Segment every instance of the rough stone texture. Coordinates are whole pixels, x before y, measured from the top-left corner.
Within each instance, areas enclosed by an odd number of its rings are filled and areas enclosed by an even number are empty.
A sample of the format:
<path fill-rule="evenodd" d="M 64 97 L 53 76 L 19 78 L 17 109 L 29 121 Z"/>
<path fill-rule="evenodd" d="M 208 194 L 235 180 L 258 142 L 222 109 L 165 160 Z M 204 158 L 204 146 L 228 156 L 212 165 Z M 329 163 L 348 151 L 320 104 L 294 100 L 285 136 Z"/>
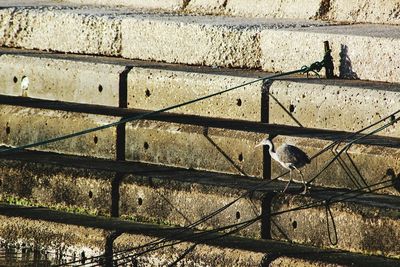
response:
<path fill-rule="evenodd" d="M 79 260 L 79 256 L 82 252 L 86 257 L 95 256 L 103 252 L 105 245 L 105 239 L 107 232 L 102 229 L 84 227 L 77 225 L 51 222 L 44 220 L 33 220 L 28 218 L 18 217 L 13 217 L 0 215 L 0 238 L 1 238 L 9 243 L 23 243 L 32 245 L 34 247 L 51 251 L 58 251 L 61 257 L 67 257 L 67 259 L 71 261 L 71 257 L 74 252 L 77 257 Z"/>
<path fill-rule="evenodd" d="M 59 111 L 1 105 L 0 108 L 0 124 L 2 129 L 0 132 L 0 144 L 8 146 L 17 146 L 29 144 L 85 130 L 92 127 L 96 127 L 116 121 L 117 119 L 112 117 L 106 116 L 65 112 Z M 103 130 L 64 140 L 32 148 L 30 149 L 45 151 L 103 158 L 109 158 L 114 159 L 116 154 L 116 132 L 115 128 L 108 128 Z"/>
<path fill-rule="evenodd" d="M 314 16 L 318 13 L 320 6 L 320 0 L 298 0 L 294 1 L 280 0 L 253 0 L 249 1 L 233 0 L 228 0 L 226 6 L 226 12 L 231 15 L 249 17 L 258 17 L 279 18 L 302 19 L 308 19 Z"/>
<path fill-rule="evenodd" d="M 120 6 L 138 9 L 158 9 L 172 11 L 178 11 L 183 9 L 189 0 L 145 0 L 147 1 L 139 0 L 111 0 L 113 1 L 107 0 L 61 0 L 62 2 L 66 2 L 88 5 L 99 5 L 116 6 Z"/>
<path fill-rule="evenodd" d="M 175 105 L 227 89 L 242 84 L 255 80 L 258 77 L 240 77 L 218 73 L 201 73 L 160 69 L 134 67 L 128 74 L 128 107 L 141 109 L 156 110 Z M 234 119 L 240 119 L 254 121 L 261 121 L 261 102 L 262 82 L 258 82 L 233 91 L 175 109 L 171 112 L 178 113 Z"/>
<path fill-rule="evenodd" d="M 0 160 L 0 171 L 1 175 L 0 184 L 0 198 L 4 201 L 11 198 L 22 199 L 29 202 L 31 205 L 52 207 L 58 209 L 80 211 L 100 215 L 110 215 L 111 205 L 111 183 L 115 173 L 103 171 L 66 167 L 62 167 L 55 165 L 15 161 L 13 160 Z"/>
<path fill-rule="evenodd" d="M 202 65 L 232 67 L 257 68 L 260 66 L 259 33 L 261 29 L 260 25 L 254 22 L 250 24 L 244 21 L 241 21 L 230 18 L 222 19 L 210 17 L 202 17 L 176 16 L 170 15 L 159 17 L 155 16 L 142 18 L 138 17 L 133 17 L 125 18 L 122 22 L 121 29 L 123 34 L 122 43 L 122 56 L 127 58 L 163 61 L 171 63 L 178 63 Z"/>
<path fill-rule="evenodd" d="M 400 32 L 396 26 L 378 25 L 352 25 L 348 26 L 312 27 L 292 30 L 290 29 L 284 29 L 274 30 L 266 29 L 262 31 L 260 41 L 262 54 L 261 59 L 261 63 L 263 70 L 277 72 L 291 70 L 295 66 L 299 67 L 303 65 L 322 60 L 323 56 L 323 42 L 327 40 L 330 44 L 335 67 L 335 74 L 341 78 L 352 79 L 372 80 L 390 82 L 399 82 L 400 72 L 399 61 L 400 63 L 400 54 L 398 50 L 392 48 L 400 46 Z"/>
<path fill-rule="evenodd" d="M 119 106 L 119 75 L 124 71 L 125 67 L 116 65 L 86 62 L 82 61 L 30 56 L 8 55 L 2 55 L 0 58 L 0 93 L 5 95 L 24 96 L 35 98 L 92 104 L 115 106 Z"/>
<path fill-rule="evenodd" d="M 352 145 L 350 149 L 346 152 L 342 153 L 340 157 L 331 164 L 325 171 L 321 172 L 322 170 L 335 156 L 332 150 L 327 151 L 312 160 L 310 164 L 305 166 L 301 170 L 306 181 L 311 179 L 320 172 L 320 175 L 311 183 L 314 185 L 329 187 L 353 189 L 363 188 L 367 191 L 367 186 L 379 183 L 388 179 L 388 182 L 372 187 L 373 190 L 391 184 L 390 180 L 396 181 L 396 175 L 400 173 L 400 152 L 398 148 L 386 148 L 378 146 L 364 145 Z M 318 140 L 307 138 L 291 137 L 280 136 L 273 139 L 274 144 L 277 148 L 283 143 L 295 145 L 303 150 L 311 157 L 330 145 L 331 141 Z M 271 168 L 271 177 L 275 178 L 288 171 L 272 159 Z M 376 191 L 380 193 L 400 196 L 399 188 L 394 186 Z M 300 182 L 301 178 L 297 171 L 293 171 L 292 175 L 295 181 Z M 289 173 L 280 179 L 289 181 Z M 339 152 L 344 144 L 342 144 L 334 151 Z"/>
<path fill-rule="evenodd" d="M 258 193 L 256 197 L 244 197 L 235 202 L 234 201 L 246 192 L 243 188 L 236 189 L 220 186 L 204 184 L 204 179 L 198 178 L 199 182 L 187 181 L 176 181 L 172 180 L 168 181 L 157 179 L 156 174 L 152 174 L 150 183 L 147 176 L 142 178 L 147 182 L 142 183 L 138 183 L 139 177 L 132 175 L 125 177 L 120 189 L 120 216 L 131 217 L 141 220 L 183 226 L 189 225 L 199 220 L 205 216 L 223 207 L 229 203 L 234 202 L 231 206 L 224 210 L 205 222 L 197 226 L 196 229 L 215 229 L 229 225 L 242 222 L 253 219 L 261 214 L 262 204 L 261 197 Z M 254 238 L 261 238 L 261 222 L 259 221 L 237 233 L 238 234 Z"/>
<path fill-rule="evenodd" d="M 0 44 L 3 46 L 30 49 L 36 49 L 74 53 L 93 54 L 99 54 L 111 56 L 120 56 L 121 46 L 120 20 L 111 14 L 102 14 L 98 12 L 84 9 L 75 9 L 64 7 L 55 7 L 17 8 L 5 8 L 0 10 Z"/>
<path fill-rule="evenodd" d="M 209 245 L 198 244 L 195 249 L 180 261 L 177 266 L 259 266 L 262 261 L 265 254 L 260 252 L 255 252 L 238 249 L 225 248 L 208 246 Z M 139 257 L 138 262 L 140 266 L 165 266 L 171 263 L 184 253 L 188 248 L 194 244 L 193 242 L 185 242 L 172 246 L 168 246 L 164 248 L 147 253 L 145 257 Z M 148 236 L 128 234 L 123 234 L 115 240 L 114 246 L 118 251 L 148 243 L 156 239 Z M 123 263 L 122 259 L 119 263 Z"/>
<path fill-rule="evenodd" d="M 390 24 L 400 24 L 400 5 L 399 1 L 395 0 L 366 0 L 358 1 L 336 0 L 330 0 L 329 10 L 324 18 L 333 20 L 351 22 L 383 23 Z"/>
<path fill-rule="evenodd" d="M 269 98 L 269 122 L 271 123 L 322 129 L 355 132 L 360 130 L 382 119 L 399 110 L 400 106 L 400 86 L 397 84 L 390 85 L 385 83 L 375 83 L 360 81 L 341 81 L 319 80 L 307 80 L 300 79 L 296 80 L 275 80 L 269 88 L 269 93 L 273 96 Z M 396 124 L 378 133 L 380 135 L 396 137 L 400 137 L 400 127 Z"/>
<path fill-rule="evenodd" d="M 138 121 L 140 122 L 128 123 L 126 127 L 126 156 L 127 160 L 146 162 L 165 165 L 238 174 L 245 174 L 251 176 L 262 176 L 262 151 L 260 150 L 255 152 L 253 148 L 257 141 L 263 137 L 258 134 L 209 128 L 205 136 L 203 127 L 150 121 Z"/>
<path fill-rule="evenodd" d="M 295 211 L 287 212 L 273 216 L 271 233 L 273 238 L 279 240 L 285 240 L 297 243 L 307 244 L 320 247 L 333 247 L 350 251 L 355 252 L 398 258 L 400 257 L 400 246 L 398 242 L 400 237 L 399 226 L 399 200 L 395 200 L 391 205 L 372 206 L 368 207 L 368 204 L 379 200 L 371 198 L 365 200 L 366 205 L 345 202 L 329 204 L 328 211 L 323 204 L 317 207 L 312 207 Z M 273 200 L 271 211 L 273 213 L 315 203 L 316 199 L 301 196 L 279 195 Z M 331 199 L 334 201 L 352 196 L 349 194 L 341 197 Z M 330 233 L 332 242 L 338 241 L 336 245 L 332 245 L 329 240 L 328 233 Z M 329 193 L 325 192 L 321 192 L 324 198 L 329 198 Z M 336 227 L 337 241 L 335 238 L 335 232 L 334 226 Z M 327 226 L 327 219 L 329 224 L 329 232 Z M 331 211 L 332 217 L 329 215 Z"/>

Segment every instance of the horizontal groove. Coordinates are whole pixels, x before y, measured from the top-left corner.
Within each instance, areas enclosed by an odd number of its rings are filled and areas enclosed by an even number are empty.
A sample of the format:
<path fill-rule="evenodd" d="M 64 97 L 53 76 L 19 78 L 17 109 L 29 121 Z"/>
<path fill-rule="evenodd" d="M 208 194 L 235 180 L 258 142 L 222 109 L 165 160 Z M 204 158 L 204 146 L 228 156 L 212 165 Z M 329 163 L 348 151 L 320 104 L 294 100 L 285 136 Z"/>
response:
<path fill-rule="evenodd" d="M 261 198 L 265 193 L 282 191 L 287 182 L 263 180 L 251 177 L 203 171 L 173 167 L 169 167 L 146 163 L 108 160 L 66 155 L 49 152 L 27 151 L 21 151 L 8 155 L 0 155 L 0 159 L 21 161 L 30 163 L 49 164 L 59 166 L 87 169 L 102 170 L 116 172 L 123 174 L 129 174 L 138 175 L 137 182 L 145 184 L 148 183 L 153 184 L 152 180 L 145 179 L 148 177 L 152 177 L 159 180 L 161 184 L 169 184 L 171 180 L 180 183 L 187 183 L 200 184 L 209 187 L 223 187 L 230 188 L 241 191 L 250 190 L 254 190 Z M 353 191 L 346 189 L 337 189 L 317 187 L 313 186 L 309 191 L 309 196 L 317 200 L 330 200 L 336 198 L 343 199 L 344 202 L 348 202 L 375 207 L 395 209 L 400 209 L 400 197 L 370 193 L 352 193 Z M 343 194 L 349 198 L 344 199 Z"/>
<path fill-rule="evenodd" d="M 201 126 L 250 132 L 261 133 L 272 135 L 280 135 L 320 139 L 334 141 L 340 140 L 345 142 L 351 141 L 354 137 L 350 139 L 347 137 L 352 134 L 351 132 L 320 129 L 291 126 L 239 120 L 206 117 L 202 116 L 180 114 L 163 112 L 146 118 L 148 120 L 162 121 Z M 122 117 L 131 117 L 141 115 L 149 112 L 148 110 L 130 109 L 125 109 L 98 105 L 94 105 L 66 102 L 49 100 L 35 99 L 31 98 L 0 95 L 0 104 L 19 106 L 25 107 L 74 112 Z M 368 136 L 354 143 L 357 144 L 374 145 L 387 147 L 400 148 L 400 138 L 374 135 L 375 136 Z M 356 138 L 364 136 L 361 134 L 357 134 Z"/>

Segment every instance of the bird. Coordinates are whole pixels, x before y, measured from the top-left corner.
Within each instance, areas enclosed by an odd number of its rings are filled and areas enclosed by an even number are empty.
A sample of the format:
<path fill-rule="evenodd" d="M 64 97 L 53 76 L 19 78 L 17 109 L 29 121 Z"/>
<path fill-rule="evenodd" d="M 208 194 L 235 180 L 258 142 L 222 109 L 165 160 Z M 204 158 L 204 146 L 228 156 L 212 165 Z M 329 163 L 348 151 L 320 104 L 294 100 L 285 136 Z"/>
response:
<path fill-rule="evenodd" d="M 284 168 L 289 170 L 290 174 L 290 179 L 286 186 L 282 192 L 285 192 L 292 180 L 292 170 L 297 170 L 300 174 L 302 181 L 304 185 L 304 191 L 300 194 L 305 194 L 307 191 L 307 187 L 302 173 L 299 169 L 311 162 L 310 158 L 308 156 L 304 151 L 299 148 L 295 146 L 284 143 L 275 151 L 274 146 L 271 140 L 267 137 L 254 147 L 266 145 L 269 147 L 269 153 L 272 159 L 273 159 L 282 165 Z"/>

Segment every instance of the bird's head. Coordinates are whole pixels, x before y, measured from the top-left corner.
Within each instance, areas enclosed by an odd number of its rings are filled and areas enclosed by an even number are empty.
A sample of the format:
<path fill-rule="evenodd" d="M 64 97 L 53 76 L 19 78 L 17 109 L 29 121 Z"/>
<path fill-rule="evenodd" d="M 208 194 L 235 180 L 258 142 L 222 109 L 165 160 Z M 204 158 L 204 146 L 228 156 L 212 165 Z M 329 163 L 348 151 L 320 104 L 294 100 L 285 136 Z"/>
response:
<path fill-rule="evenodd" d="M 267 145 L 271 147 L 273 147 L 272 142 L 267 138 L 269 137 L 265 138 L 259 143 L 254 147 L 256 147 L 260 146 Z"/>

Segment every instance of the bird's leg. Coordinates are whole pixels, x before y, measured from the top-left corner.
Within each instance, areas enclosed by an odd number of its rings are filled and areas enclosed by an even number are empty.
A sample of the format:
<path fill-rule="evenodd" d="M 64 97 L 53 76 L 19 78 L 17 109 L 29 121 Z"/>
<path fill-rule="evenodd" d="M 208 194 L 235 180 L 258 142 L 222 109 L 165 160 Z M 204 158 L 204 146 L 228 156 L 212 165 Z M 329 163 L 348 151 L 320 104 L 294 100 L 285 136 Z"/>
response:
<path fill-rule="evenodd" d="M 282 192 L 283 193 L 285 193 L 288 188 L 288 187 L 292 180 L 292 173 L 290 169 L 289 172 L 290 177 L 289 181 Z"/>
<path fill-rule="evenodd" d="M 305 182 L 304 177 L 301 171 L 295 167 L 294 167 L 300 174 L 304 187 L 304 190 L 300 193 L 302 194 L 306 194 L 307 192 L 307 186 Z"/>

